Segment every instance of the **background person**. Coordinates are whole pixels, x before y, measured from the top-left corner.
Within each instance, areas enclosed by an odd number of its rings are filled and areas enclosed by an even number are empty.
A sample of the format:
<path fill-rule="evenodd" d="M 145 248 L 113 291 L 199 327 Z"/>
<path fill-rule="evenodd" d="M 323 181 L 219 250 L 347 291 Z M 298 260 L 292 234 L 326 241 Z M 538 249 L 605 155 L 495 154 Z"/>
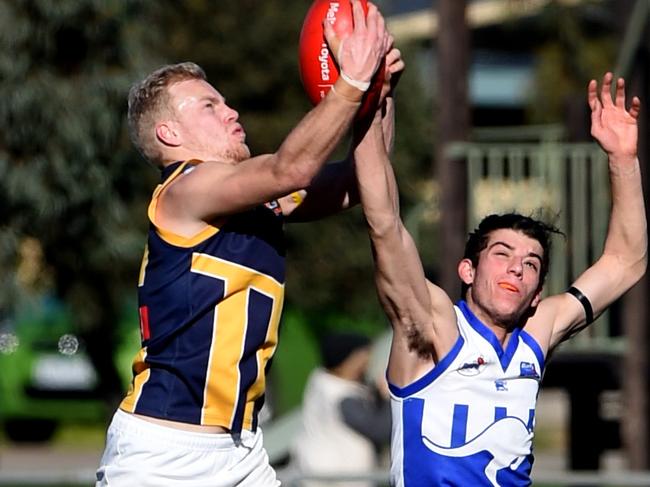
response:
<path fill-rule="evenodd" d="M 367 384 L 371 350 L 371 342 L 365 335 L 349 332 L 339 332 L 326 335 L 321 342 L 322 367 L 318 367 L 309 375 L 303 395 L 302 410 L 302 427 L 294 441 L 291 457 L 297 470 L 303 475 L 366 475 L 379 469 L 379 455 L 381 448 L 389 444 L 391 428 L 391 416 L 385 377 L 371 378 L 371 382 Z M 307 487 L 367 487 L 373 483 L 354 481 L 345 482 L 319 481 L 312 480 L 301 484 Z"/>

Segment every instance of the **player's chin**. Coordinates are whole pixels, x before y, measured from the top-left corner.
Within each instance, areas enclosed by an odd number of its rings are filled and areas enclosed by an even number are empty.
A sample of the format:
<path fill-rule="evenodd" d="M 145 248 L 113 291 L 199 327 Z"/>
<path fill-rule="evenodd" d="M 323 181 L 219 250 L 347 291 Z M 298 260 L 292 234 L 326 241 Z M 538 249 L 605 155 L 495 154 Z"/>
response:
<path fill-rule="evenodd" d="M 495 318 L 496 316 L 497 321 L 503 324 L 508 328 L 512 328 L 518 325 L 520 320 L 524 313 L 521 305 L 517 305 L 517 303 L 512 302 L 508 303 L 501 303 L 501 306 L 494 310 Z"/>

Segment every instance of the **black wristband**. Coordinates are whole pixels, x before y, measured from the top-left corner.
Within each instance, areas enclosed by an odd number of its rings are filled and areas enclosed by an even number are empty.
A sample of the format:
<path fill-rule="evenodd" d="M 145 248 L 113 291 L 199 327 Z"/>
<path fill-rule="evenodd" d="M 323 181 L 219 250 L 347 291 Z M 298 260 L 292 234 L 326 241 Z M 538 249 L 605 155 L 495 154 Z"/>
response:
<path fill-rule="evenodd" d="M 581 291 L 574 287 L 570 287 L 566 292 L 574 296 L 582 305 L 584 309 L 585 313 L 586 321 L 586 326 L 593 322 L 594 319 L 593 314 L 593 310 L 591 304 L 589 300 Z"/>

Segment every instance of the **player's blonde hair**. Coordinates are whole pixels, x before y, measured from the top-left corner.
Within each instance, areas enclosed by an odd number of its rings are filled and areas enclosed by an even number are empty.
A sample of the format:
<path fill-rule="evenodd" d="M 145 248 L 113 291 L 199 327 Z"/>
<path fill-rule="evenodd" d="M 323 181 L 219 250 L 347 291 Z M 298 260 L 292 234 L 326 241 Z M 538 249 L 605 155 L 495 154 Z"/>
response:
<path fill-rule="evenodd" d="M 155 133 L 155 126 L 161 117 L 169 115 L 170 108 L 169 104 L 170 100 L 168 87 L 175 83 L 193 79 L 206 80 L 206 75 L 203 69 L 195 63 L 189 62 L 162 66 L 131 87 L 128 99 L 128 121 L 130 138 L 135 146 L 143 156 L 153 164 L 159 166 L 162 162 L 162 154 Z"/>

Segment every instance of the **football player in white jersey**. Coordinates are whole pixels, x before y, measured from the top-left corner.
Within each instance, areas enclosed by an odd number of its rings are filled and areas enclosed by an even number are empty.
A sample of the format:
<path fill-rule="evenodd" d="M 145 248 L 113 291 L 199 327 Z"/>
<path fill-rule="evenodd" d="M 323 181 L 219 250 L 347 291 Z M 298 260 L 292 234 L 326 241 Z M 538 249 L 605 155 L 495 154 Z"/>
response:
<path fill-rule="evenodd" d="M 542 288 L 549 258 L 548 247 L 553 227 L 518 214 L 493 215 L 485 219 L 469 239 L 464 258 L 458 264 L 458 274 L 465 290 L 463 299 L 455 304 L 442 289 L 426 279 L 415 244 L 400 219 L 398 191 L 383 139 L 381 109 L 357 151 L 356 169 L 361 200 L 367 221 L 376 267 L 375 276 L 379 297 L 394 330 L 387 374 L 391 389 L 393 420 L 391 479 L 395 486 L 475 485 L 530 485 L 535 403 L 546 356 L 561 342 L 589 324 L 644 275 L 647 264 L 647 226 L 637 150 L 639 99 L 635 96 L 626 108 L 625 81 L 606 73 L 599 90 L 595 79 L 588 84 L 588 103 L 591 110 L 591 134 L 608 156 L 612 203 L 609 225 L 602 256 L 579 276 L 567 292 L 542 298 Z M 392 107 L 391 84 L 386 83 L 387 100 Z"/>

